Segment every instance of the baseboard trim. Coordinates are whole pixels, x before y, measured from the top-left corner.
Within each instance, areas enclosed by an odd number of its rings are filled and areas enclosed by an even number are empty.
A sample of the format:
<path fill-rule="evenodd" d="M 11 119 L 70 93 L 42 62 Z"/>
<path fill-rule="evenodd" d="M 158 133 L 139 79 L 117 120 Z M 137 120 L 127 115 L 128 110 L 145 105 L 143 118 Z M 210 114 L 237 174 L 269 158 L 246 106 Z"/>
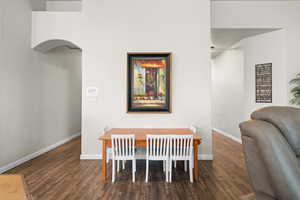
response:
<path fill-rule="evenodd" d="M 242 144 L 242 143 L 241 139 L 240 139 L 225 132 L 221 130 L 214 128 L 213 129 L 214 131 L 220 134 L 229 138 L 234 141 L 239 143 Z"/>
<path fill-rule="evenodd" d="M 81 160 L 102 160 L 102 155 L 100 155 L 94 154 L 96 155 L 88 154 L 81 154 L 80 157 Z"/>
<path fill-rule="evenodd" d="M 96 155 L 88 154 L 90 155 L 86 154 L 81 154 L 80 157 L 81 160 L 100 160 L 102 159 L 102 155 L 100 155 L 94 154 Z M 198 157 L 199 160 L 213 160 L 213 155 L 211 154 L 199 154 Z"/>
<path fill-rule="evenodd" d="M 213 154 L 198 154 L 198 160 L 213 160 Z"/>
<path fill-rule="evenodd" d="M 75 133 L 77 134 L 73 135 L 70 137 L 60 141 L 54 144 L 42 149 L 38 151 L 28 155 L 22 158 L 17 160 L 18 161 L 13 162 L 2 167 L 0 167 L 0 174 L 1 174 L 22 164 L 39 156 L 60 146 L 80 136 L 82 134 L 80 133 Z"/>

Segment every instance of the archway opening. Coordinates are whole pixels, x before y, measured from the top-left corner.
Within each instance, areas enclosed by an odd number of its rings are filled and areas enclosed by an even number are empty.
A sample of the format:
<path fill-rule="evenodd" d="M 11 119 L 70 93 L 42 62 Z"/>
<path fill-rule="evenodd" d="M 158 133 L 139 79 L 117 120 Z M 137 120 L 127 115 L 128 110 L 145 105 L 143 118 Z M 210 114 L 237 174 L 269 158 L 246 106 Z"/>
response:
<path fill-rule="evenodd" d="M 48 40 L 41 43 L 34 47 L 33 48 L 37 51 L 41 52 L 46 53 L 50 51 L 59 47 L 66 47 L 70 49 L 76 50 L 80 50 L 81 52 L 81 48 L 79 46 L 72 42 L 66 40 L 58 39 L 51 39 L 53 40 Z"/>
<path fill-rule="evenodd" d="M 53 141 L 59 141 L 78 136 L 81 134 L 81 129 L 82 85 L 81 59 L 82 55 L 81 49 L 73 43 L 63 40 L 52 40 L 41 43 L 33 49 L 40 51 L 39 52 L 39 62 L 41 73 L 41 118 L 41 131 L 50 133 L 46 134 L 42 134 L 39 139 L 42 144 L 50 138 L 45 138 L 45 136 L 53 135 L 52 136 Z"/>

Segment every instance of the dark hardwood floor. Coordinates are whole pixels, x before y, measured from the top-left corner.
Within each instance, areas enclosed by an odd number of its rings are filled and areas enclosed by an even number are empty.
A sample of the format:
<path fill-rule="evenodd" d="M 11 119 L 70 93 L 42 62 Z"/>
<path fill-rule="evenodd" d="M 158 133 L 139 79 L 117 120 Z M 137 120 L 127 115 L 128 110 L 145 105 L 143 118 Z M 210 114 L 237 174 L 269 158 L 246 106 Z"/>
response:
<path fill-rule="evenodd" d="M 149 183 L 145 183 L 145 162 L 141 161 L 137 162 L 137 178 L 136 183 L 132 183 L 131 174 L 131 163 L 127 162 L 126 170 L 120 172 L 117 176 L 116 183 L 112 184 L 110 179 L 106 181 L 100 181 L 100 172 L 101 170 L 100 161 L 95 160 L 91 161 L 82 161 L 79 159 L 81 146 L 80 145 L 80 137 L 20 166 L 6 173 L 14 173 L 23 174 L 26 182 L 34 200 L 76 200 L 121 199 L 119 200 L 134 199 L 138 200 L 147 199 L 151 199 L 155 200 L 164 199 L 170 199 L 174 200 L 179 199 L 223 200 L 238 199 L 240 196 L 251 193 L 251 189 L 245 167 L 243 154 L 241 145 L 214 132 L 213 137 L 214 161 L 200 161 L 201 174 L 199 180 L 195 183 L 190 183 L 188 173 L 184 173 L 182 163 L 178 164 L 177 168 L 173 173 L 173 183 L 166 183 L 162 171 L 162 163 L 154 162 L 150 163 L 150 176 Z"/>

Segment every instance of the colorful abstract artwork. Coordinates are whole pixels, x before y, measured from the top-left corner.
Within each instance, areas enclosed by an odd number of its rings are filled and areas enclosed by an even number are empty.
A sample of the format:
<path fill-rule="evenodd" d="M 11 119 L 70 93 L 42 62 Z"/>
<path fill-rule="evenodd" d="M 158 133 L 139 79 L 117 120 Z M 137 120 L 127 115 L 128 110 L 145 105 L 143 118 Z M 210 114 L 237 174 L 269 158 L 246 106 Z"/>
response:
<path fill-rule="evenodd" d="M 128 112 L 171 112 L 170 103 L 170 79 L 171 57 L 171 53 L 128 53 Z"/>

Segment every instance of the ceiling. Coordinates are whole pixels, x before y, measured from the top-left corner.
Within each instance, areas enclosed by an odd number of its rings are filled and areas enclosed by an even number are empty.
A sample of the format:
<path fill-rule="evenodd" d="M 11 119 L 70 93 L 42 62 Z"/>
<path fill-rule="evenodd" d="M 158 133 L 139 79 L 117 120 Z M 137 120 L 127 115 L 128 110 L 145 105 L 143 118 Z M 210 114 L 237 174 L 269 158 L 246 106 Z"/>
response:
<path fill-rule="evenodd" d="M 210 0 L 213 1 L 292 1 L 290 0 Z M 300 0 L 291 0 L 294 1 L 300 1 Z"/>
<path fill-rule="evenodd" d="M 280 29 L 223 29 L 213 28 L 211 31 L 211 37 L 212 45 L 214 48 L 212 51 L 212 58 L 216 57 L 218 55 L 224 51 L 227 50 L 233 45 L 245 38 L 251 37 L 257 35 L 274 31 L 278 30 Z"/>
<path fill-rule="evenodd" d="M 47 1 L 82 1 L 80 0 L 44 0 Z"/>
<path fill-rule="evenodd" d="M 213 1 L 252 1 L 250 0 L 210 0 Z M 47 1 L 83 1 L 81 0 L 44 0 Z M 290 1 L 288 0 L 251 0 L 254 1 Z M 297 0 L 299 1 L 300 1 L 300 0 Z"/>

